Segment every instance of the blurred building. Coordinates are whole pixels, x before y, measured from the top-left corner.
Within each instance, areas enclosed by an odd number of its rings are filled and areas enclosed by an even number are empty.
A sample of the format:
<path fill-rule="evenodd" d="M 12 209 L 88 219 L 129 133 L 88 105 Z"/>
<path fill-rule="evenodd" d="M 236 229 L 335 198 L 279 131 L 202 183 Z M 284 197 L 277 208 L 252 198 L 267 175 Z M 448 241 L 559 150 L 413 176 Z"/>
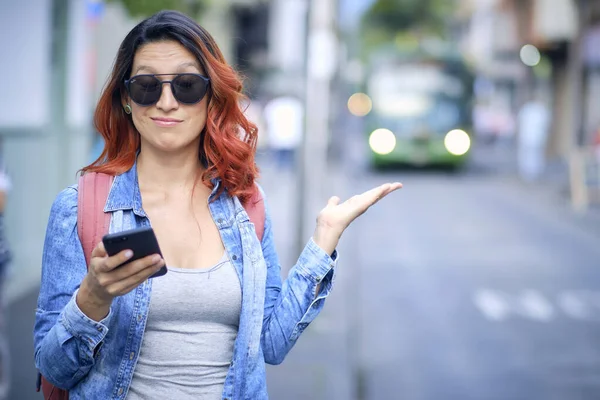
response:
<path fill-rule="evenodd" d="M 86 162 L 91 130 L 90 112 L 91 106 L 89 94 L 91 88 L 90 41 L 88 25 L 93 17 L 88 7 L 90 2 L 81 0 L 32 0 L 27 2 L 11 1 L 0 2 L 0 45 L 6 57 L 0 65 L 0 72 L 4 79 L 3 87 L 4 93 L 0 100 L 0 135 L 3 161 L 15 185 L 8 199 L 6 211 L 6 228 L 9 241 L 14 251 L 14 262 L 9 274 L 9 297 L 38 283 L 40 271 L 42 246 L 51 203 L 60 190 L 75 181 L 75 173 Z"/>
<path fill-rule="evenodd" d="M 600 2 L 593 0 L 461 0 L 461 14 L 469 24 L 464 39 L 464 45 L 485 84 L 479 86 L 486 94 L 493 93 L 492 98 L 503 108 L 509 108 L 514 116 L 523 104 L 535 96 L 543 97 L 551 107 L 553 119 L 547 152 L 549 157 L 566 160 L 573 148 L 591 143 L 594 135 L 600 125 L 600 116 L 592 111 L 598 108 L 599 89 L 600 39 Z"/>

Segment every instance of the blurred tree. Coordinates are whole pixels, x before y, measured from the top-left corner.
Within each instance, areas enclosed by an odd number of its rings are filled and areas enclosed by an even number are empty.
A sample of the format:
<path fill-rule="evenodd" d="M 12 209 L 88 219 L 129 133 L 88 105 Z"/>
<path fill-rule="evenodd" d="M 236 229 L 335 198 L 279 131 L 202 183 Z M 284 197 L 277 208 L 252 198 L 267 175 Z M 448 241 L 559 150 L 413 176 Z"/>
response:
<path fill-rule="evenodd" d="M 382 44 L 401 41 L 406 41 L 408 36 L 417 37 L 444 37 L 448 30 L 450 18 L 453 14 L 456 7 L 456 0 L 376 0 L 363 16 L 361 23 L 361 34 L 363 51 L 368 51 Z"/>
<path fill-rule="evenodd" d="M 207 7 L 212 0 L 107 0 L 108 3 L 119 3 L 123 5 L 131 17 L 138 18 L 142 18 L 147 17 L 161 10 L 167 9 L 180 11 L 190 16 L 191 17 L 198 18 Z"/>

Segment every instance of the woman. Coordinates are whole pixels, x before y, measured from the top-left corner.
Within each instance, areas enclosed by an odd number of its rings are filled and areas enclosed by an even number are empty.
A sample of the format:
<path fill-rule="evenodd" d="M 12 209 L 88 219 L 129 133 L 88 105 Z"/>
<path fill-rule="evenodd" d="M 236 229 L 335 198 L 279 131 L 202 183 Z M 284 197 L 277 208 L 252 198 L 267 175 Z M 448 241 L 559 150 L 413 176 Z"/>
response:
<path fill-rule="evenodd" d="M 165 11 L 144 20 L 129 33 L 120 47 L 110 79 L 96 109 L 95 122 L 107 145 L 97 162 L 83 169 L 116 175 L 104 210 L 111 212 L 110 233 L 152 224 L 165 260 L 156 255 L 126 264 L 129 255 L 127 250 L 109 258 L 100 242 L 94 250 L 87 268 L 76 228 L 77 187 L 69 187 L 58 195 L 51 210 L 43 255 L 42 280 L 34 333 L 36 366 L 49 382 L 70 391 L 70 398 L 133 399 L 159 398 L 180 399 L 266 399 L 265 363 L 280 364 L 307 325 L 320 311 L 332 285 L 338 239 L 353 219 L 401 184 L 387 184 L 340 204 L 334 196 L 318 216 L 315 232 L 283 285 L 268 212 L 260 243 L 242 205 L 257 191 L 254 155 L 257 133 L 240 108 L 242 86 L 235 72 L 228 66 L 212 37 L 196 23 L 180 13 Z M 169 273 L 157 278 L 147 279 L 166 263 Z"/>

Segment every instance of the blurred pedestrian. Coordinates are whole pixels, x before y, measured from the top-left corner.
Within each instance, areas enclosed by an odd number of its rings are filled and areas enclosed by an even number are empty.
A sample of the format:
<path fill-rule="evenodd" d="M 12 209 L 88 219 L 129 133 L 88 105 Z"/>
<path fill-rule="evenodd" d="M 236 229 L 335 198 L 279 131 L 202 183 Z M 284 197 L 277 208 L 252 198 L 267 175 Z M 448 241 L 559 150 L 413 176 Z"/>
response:
<path fill-rule="evenodd" d="M 331 290 L 336 266 L 338 240 L 350 223 L 381 198 L 399 188 L 401 184 L 385 184 L 341 203 L 338 197 L 332 197 L 318 216 L 314 233 L 283 284 L 268 208 L 260 240 L 242 205 L 264 200 L 262 190 L 256 185 L 257 171 L 254 159 L 257 135 L 255 126 L 247 120 L 240 107 L 243 87 L 234 70 L 228 65 L 212 37 L 193 20 L 177 12 L 163 11 L 139 23 L 125 38 L 118 51 L 114 68 L 96 109 L 95 123 L 106 141 L 102 158 L 82 171 L 107 173 L 115 177 L 104 209 L 111 215 L 110 233 L 152 225 L 164 258 L 157 254 L 128 263 L 132 253 L 126 250 L 110 257 L 100 242 L 94 249 L 88 266 L 77 231 L 77 186 L 71 186 L 60 193 L 51 208 L 43 254 L 42 277 L 34 331 L 35 365 L 50 383 L 69 391 L 70 400 L 85 398 L 170 399 L 267 399 L 265 363 L 280 364 L 310 322 L 318 315 Z M 168 274 L 152 279 L 147 279 L 167 264 Z"/>
<path fill-rule="evenodd" d="M 10 369 L 8 345 L 6 335 L 6 322 L 4 298 L 5 293 L 4 289 L 7 271 L 11 258 L 11 251 L 4 232 L 4 214 L 7 194 L 10 190 L 12 186 L 11 180 L 5 168 L 0 165 L 0 399 L 4 399 L 8 397 L 9 384 L 10 380 L 9 373 Z"/>
<path fill-rule="evenodd" d="M 264 109 L 264 119 L 268 135 L 268 143 L 273 154 L 276 165 L 280 168 L 290 169 L 294 166 L 296 151 L 300 144 L 302 138 L 304 114 L 304 107 L 301 101 L 295 97 L 286 95 L 271 99 L 266 105 Z"/>
<path fill-rule="evenodd" d="M 518 137 L 518 163 L 520 176 L 527 181 L 533 181 L 539 178 L 545 168 L 545 153 L 546 145 L 550 123 L 550 114 L 548 108 L 539 97 L 532 99 L 523 105 L 519 112 L 518 119 L 519 128 Z"/>

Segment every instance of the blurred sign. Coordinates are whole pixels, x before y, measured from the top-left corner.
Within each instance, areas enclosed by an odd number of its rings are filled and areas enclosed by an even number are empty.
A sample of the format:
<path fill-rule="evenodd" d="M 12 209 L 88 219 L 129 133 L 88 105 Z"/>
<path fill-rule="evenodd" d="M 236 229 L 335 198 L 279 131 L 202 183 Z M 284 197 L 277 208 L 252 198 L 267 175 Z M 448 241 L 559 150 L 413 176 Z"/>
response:
<path fill-rule="evenodd" d="M 533 34 L 534 38 L 543 42 L 550 42 L 569 41 L 575 38 L 578 29 L 577 8 L 574 0 L 535 0 L 533 11 Z"/>
<path fill-rule="evenodd" d="M 102 16 L 104 12 L 105 5 L 103 0 L 85 0 L 86 10 L 88 20 L 95 22 L 99 20 Z"/>
<path fill-rule="evenodd" d="M 52 2 L 44 0 L 31 0 L 26 2 L 22 1 L 0 1 L 0 25 L 6 34 L 0 35 L 0 47 L 8 57 L 0 65 L 0 76 L 4 77 L 2 85 L 3 95 L 0 101 L 0 128 L 37 128 L 45 126 L 49 122 L 50 110 L 49 98 L 51 79 L 51 43 L 52 31 L 51 22 L 52 18 L 51 11 Z"/>
<path fill-rule="evenodd" d="M 600 67 L 600 25 L 589 29 L 584 38 L 583 51 L 583 55 L 585 64 L 591 67 Z"/>

